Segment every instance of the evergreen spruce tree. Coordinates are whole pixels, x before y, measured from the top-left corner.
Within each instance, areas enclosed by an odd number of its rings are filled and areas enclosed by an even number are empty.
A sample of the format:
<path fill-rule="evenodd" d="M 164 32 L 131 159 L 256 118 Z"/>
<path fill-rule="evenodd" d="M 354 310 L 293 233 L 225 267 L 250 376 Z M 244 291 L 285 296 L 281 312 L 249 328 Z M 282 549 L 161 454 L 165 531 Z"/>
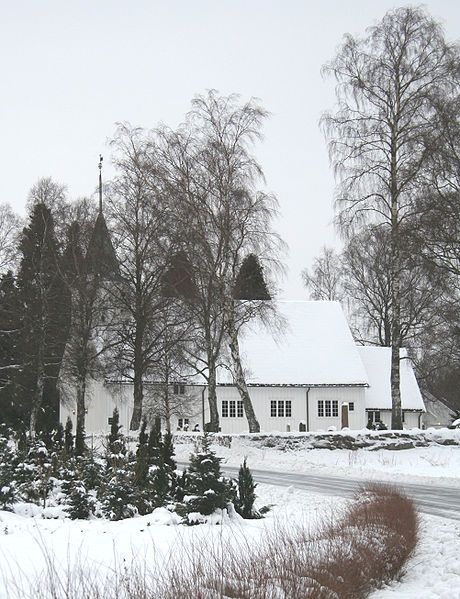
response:
<path fill-rule="evenodd" d="M 256 255 L 251 253 L 243 261 L 239 272 L 236 278 L 234 290 L 234 298 L 242 300 L 269 300 L 271 299 L 263 274 L 263 269 Z"/>
<path fill-rule="evenodd" d="M 73 454 L 74 444 L 74 440 L 72 432 L 73 426 L 72 421 L 70 417 L 68 417 L 66 423 L 64 433 L 64 451 L 67 456 L 71 456 Z"/>
<path fill-rule="evenodd" d="M 135 483 L 137 487 L 141 489 L 146 487 L 147 483 L 148 470 L 149 466 L 149 444 L 148 446 L 149 436 L 146 432 L 147 422 L 145 415 L 142 420 L 136 454 L 135 477 Z"/>
<path fill-rule="evenodd" d="M 101 486 L 102 480 L 100 467 L 94 459 L 92 452 L 88 452 L 85 456 L 81 457 L 72 458 L 62 472 L 61 477 L 64 481 L 62 485 L 62 489 L 66 496 L 65 504 L 67 513 L 71 519 L 87 519 L 93 515 L 96 507 L 96 492 Z"/>
<path fill-rule="evenodd" d="M 162 506 L 173 500 L 175 491 L 176 481 L 176 472 L 177 465 L 173 458 L 174 454 L 174 450 L 171 433 L 167 432 L 159 444 L 159 449 L 157 455 L 153 457 L 149 471 L 150 479 L 153 490 L 153 502 L 156 507 Z"/>
<path fill-rule="evenodd" d="M 174 453 L 173 437 L 172 433 L 168 431 L 164 434 L 160 448 L 160 452 L 161 458 L 166 467 L 170 469 L 173 472 L 175 472 L 177 468 L 177 464 L 174 459 L 175 451 Z"/>
<path fill-rule="evenodd" d="M 107 457 L 110 464 L 116 463 L 120 458 L 122 461 L 126 453 L 126 448 L 123 434 L 120 431 L 122 427 L 119 423 L 119 412 L 117 408 L 115 408 L 112 415 L 110 433 L 108 437 Z"/>
<path fill-rule="evenodd" d="M 133 483 L 133 471 L 129 468 L 129 464 L 126 459 L 124 464 L 119 461 L 117 466 L 109 469 L 106 475 L 106 479 L 101 496 L 102 510 L 105 516 L 111 520 L 119 520 L 131 517 L 137 514 L 137 510 L 136 506 L 137 500 L 137 495 Z"/>
<path fill-rule="evenodd" d="M 250 519 L 259 518 L 260 516 L 259 512 L 254 508 L 254 504 L 256 497 L 255 490 L 257 485 L 254 482 L 252 474 L 246 463 L 246 458 L 244 458 L 243 464 L 240 466 L 238 480 L 238 496 L 234 506 L 236 510 L 244 519 Z"/>
<path fill-rule="evenodd" d="M 27 453 L 18 459 L 14 474 L 14 479 L 17 484 L 18 493 L 22 500 L 35 503 L 46 508 L 46 502 L 54 484 L 53 477 L 54 470 L 51 456 L 43 441 L 37 438 L 30 441 Z"/>
<path fill-rule="evenodd" d="M 53 440 L 53 445 L 56 451 L 61 452 L 63 451 L 64 447 L 64 428 L 61 422 L 59 422 L 59 423 L 55 432 L 54 431 Z"/>
<path fill-rule="evenodd" d="M 234 488 L 231 482 L 222 476 L 220 466 L 220 460 L 210 448 L 211 442 L 210 438 L 206 433 L 201 440 L 201 448 L 190 456 L 190 464 L 187 474 L 185 488 L 185 495 L 182 503 L 177 506 L 178 513 L 182 515 L 186 524 L 196 524 L 202 521 L 202 516 L 208 516 L 218 509 L 225 509 L 230 502 L 234 501 L 235 497 Z"/>
<path fill-rule="evenodd" d="M 57 241 L 54 232 L 54 223 L 50 210 L 43 204 L 36 204 L 33 208 L 29 226 L 24 229 L 21 242 L 21 251 L 22 255 L 17 282 L 22 306 L 22 324 L 20 336 L 20 349 L 23 365 L 19 382 L 24 396 L 29 402 L 29 429 L 32 438 L 38 430 L 51 430 L 57 426 L 59 419 L 59 394 L 57 388 L 57 379 L 59 374 L 70 325 L 70 296 L 60 272 L 60 256 Z"/>
<path fill-rule="evenodd" d="M 82 465 L 80 468 L 82 480 L 88 490 L 97 491 L 102 486 L 104 477 L 103 468 L 104 464 L 102 459 L 99 458 L 95 450 L 88 449 L 84 455 L 77 458 L 77 463 Z"/>
<path fill-rule="evenodd" d="M 27 402 L 28 398 L 21 390 L 20 379 L 21 379 L 23 358 L 20 348 L 20 335 L 22 324 L 22 307 L 16 282 L 12 272 L 9 272 L 0 277 L 0 409 L 1 419 L 3 423 L 17 431 L 28 429 L 28 413 L 29 407 Z"/>
<path fill-rule="evenodd" d="M 134 484 L 134 468 L 126 454 L 126 447 L 124 437 L 120 430 L 122 428 L 119 422 L 119 410 L 115 408 L 112 418 L 111 430 L 108 439 L 106 462 L 106 467 L 105 482 L 100 491 L 103 512 L 110 520 L 119 520 L 134 516 L 137 512 L 136 504 L 137 500 L 136 492 Z"/>
<path fill-rule="evenodd" d="M 70 481 L 66 511 L 71 519 L 88 519 L 93 514 L 96 501 L 94 496 L 89 493 L 84 481 L 80 478 L 76 478 Z"/>
<path fill-rule="evenodd" d="M 17 493 L 16 482 L 14 479 L 14 473 L 17 460 L 17 453 L 14 447 L 14 443 L 9 432 L 5 428 L 0 426 L 0 509 L 7 510 L 11 508 L 17 499 Z"/>
<path fill-rule="evenodd" d="M 136 458 L 134 470 L 134 485 L 137 497 L 136 506 L 141 515 L 148 513 L 152 509 L 153 505 L 151 500 L 152 490 L 150 487 L 149 472 L 150 461 L 149 440 L 149 436 L 146 431 L 147 427 L 147 419 L 144 417 L 141 424 L 141 428 L 139 434 L 139 440 L 136 454 Z"/>
<path fill-rule="evenodd" d="M 185 467 L 182 473 L 176 480 L 175 493 L 175 497 L 176 502 L 181 503 L 183 502 L 186 493 L 187 485 L 187 470 Z"/>
<path fill-rule="evenodd" d="M 159 456 L 160 449 L 161 443 L 161 432 L 156 425 L 152 426 L 149 434 L 148 445 L 148 453 L 150 462 L 158 460 Z"/>

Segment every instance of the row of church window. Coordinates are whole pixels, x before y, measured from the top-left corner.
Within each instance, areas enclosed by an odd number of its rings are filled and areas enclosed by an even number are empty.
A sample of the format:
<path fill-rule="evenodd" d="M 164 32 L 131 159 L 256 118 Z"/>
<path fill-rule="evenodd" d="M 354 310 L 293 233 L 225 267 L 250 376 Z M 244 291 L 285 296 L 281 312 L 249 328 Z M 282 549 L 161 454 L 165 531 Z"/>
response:
<path fill-rule="evenodd" d="M 318 417 L 338 417 L 338 400 L 318 400 L 317 409 L 318 407 Z"/>
<path fill-rule="evenodd" d="M 290 418 L 292 415 L 292 404 L 291 400 L 271 400 L 270 411 L 270 417 L 286 417 Z"/>
<path fill-rule="evenodd" d="M 222 400 L 222 417 L 225 418 L 229 417 L 232 418 L 236 417 L 241 418 L 244 416 L 243 407 L 243 401 L 239 400 L 238 401 L 234 400 Z"/>

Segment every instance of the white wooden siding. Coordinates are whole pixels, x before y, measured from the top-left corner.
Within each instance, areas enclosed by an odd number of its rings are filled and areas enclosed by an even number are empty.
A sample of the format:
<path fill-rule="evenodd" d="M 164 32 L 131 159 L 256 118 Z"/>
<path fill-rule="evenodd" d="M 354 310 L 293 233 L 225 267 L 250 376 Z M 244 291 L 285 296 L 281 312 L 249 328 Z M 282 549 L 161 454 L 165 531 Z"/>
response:
<path fill-rule="evenodd" d="M 306 422 L 306 389 L 290 387 L 250 387 L 249 392 L 262 432 L 276 432 L 299 431 L 299 422 Z M 240 418 L 222 417 L 222 401 L 241 400 L 236 387 L 217 387 L 218 407 L 222 433 L 237 433 L 248 432 L 248 424 L 245 414 Z M 271 417 L 271 400 L 291 401 L 291 417 Z M 209 413 L 207 408 L 205 416 L 209 420 Z"/>
<path fill-rule="evenodd" d="M 365 425 L 367 421 L 365 415 L 365 391 L 363 387 L 344 387 L 322 388 L 311 388 L 309 392 L 309 430 L 313 431 L 326 430 L 330 427 L 336 427 L 337 431 L 341 429 L 341 406 L 345 403 L 350 404 L 350 402 L 354 402 L 354 410 L 349 412 L 349 429 L 362 429 Z M 318 416 L 318 400 L 325 400 L 338 401 L 338 417 L 322 417 Z"/>
<path fill-rule="evenodd" d="M 85 423 L 86 433 L 106 433 L 111 429 L 108 420 L 112 416 L 114 409 L 118 408 L 121 424 L 125 433 L 129 431 L 130 420 L 133 408 L 133 386 L 129 384 L 106 384 L 99 381 L 89 384 L 86 401 L 87 405 L 87 411 Z M 197 424 L 202 431 L 201 387 L 186 387 L 186 392 L 194 396 L 190 412 L 194 415 L 189 416 L 189 431 Z M 75 433 L 76 421 L 76 406 L 71 391 L 67 391 L 68 400 L 61 404 L 60 420 L 64 426 L 68 416 L 72 420 Z M 171 431 L 177 430 L 179 416 L 171 416 Z"/>
<path fill-rule="evenodd" d="M 414 412 L 404 411 L 404 417 L 403 428 L 406 429 L 419 428 L 420 424 L 419 419 L 421 412 Z M 391 429 L 391 417 L 392 415 L 391 410 L 380 410 L 380 419 L 385 425 L 389 429 Z M 366 417 L 366 425 L 367 423 L 367 415 Z"/>
<path fill-rule="evenodd" d="M 354 410 L 349 412 L 349 429 L 356 430 L 365 428 L 368 418 L 365 408 L 365 389 L 361 387 L 325 387 L 308 389 L 303 387 L 249 387 L 249 392 L 262 432 L 299 432 L 302 423 L 308 426 L 309 431 L 324 431 L 331 427 L 341 430 L 341 406 L 346 403 L 354 402 Z M 110 428 L 108 421 L 116 406 L 120 414 L 120 422 L 125 432 L 129 431 L 129 426 L 133 405 L 133 386 L 128 384 L 106 384 L 96 382 L 89 386 L 87 403 L 86 428 L 87 433 L 107 432 Z M 241 401 L 236 387 L 221 386 L 217 388 L 218 408 L 220 417 L 221 431 L 225 433 L 239 433 L 248 432 L 248 424 L 244 412 L 242 417 L 222 417 L 222 401 Z M 206 388 L 204 392 L 204 420 L 202 413 L 202 386 L 186 386 L 186 393 L 193 396 L 189 419 L 189 430 L 193 430 L 196 424 L 202 430 L 203 422 L 209 422 L 209 408 Z M 271 400 L 291 401 L 291 417 L 271 417 Z M 318 417 L 318 400 L 338 401 L 338 417 Z M 75 427 L 76 416 L 74 403 L 71 398 L 69 403 L 62 405 L 60 419 L 64 425 L 69 415 Z M 405 428 L 419 427 L 419 414 L 412 412 L 405 412 Z M 391 423 L 391 410 L 380 410 L 381 419 L 389 429 Z M 171 428 L 174 432 L 178 427 L 178 416 L 172 416 L 171 421 Z M 71 397 L 71 393 L 66 394 Z"/>

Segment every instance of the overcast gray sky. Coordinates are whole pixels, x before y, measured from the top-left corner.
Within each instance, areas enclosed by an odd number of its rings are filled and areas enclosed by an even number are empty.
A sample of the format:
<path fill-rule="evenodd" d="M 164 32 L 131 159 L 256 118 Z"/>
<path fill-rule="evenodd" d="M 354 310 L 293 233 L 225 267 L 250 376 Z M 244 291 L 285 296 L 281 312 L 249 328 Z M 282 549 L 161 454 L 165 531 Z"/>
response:
<path fill-rule="evenodd" d="M 96 185 L 98 154 L 103 153 L 106 159 L 105 177 L 111 174 L 106 140 L 114 133 L 115 122 L 122 121 L 149 128 L 162 122 L 175 127 L 185 116 L 192 96 L 213 87 L 224 94 L 237 92 L 244 98 L 257 96 L 272 115 L 265 128 L 265 139 L 256 151 L 267 177 L 267 187 L 278 195 L 281 211 L 278 229 L 289 245 L 288 273 L 282 285 L 287 300 L 306 297 L 299 277 L 303 267 L 309 266 L 323 244 L 336 243 L 332 222 L 334 180 L 329 166 L 324 138 L 317 125 L 321 113 L 335 104 L 333 83 L 322 79 L 319 68 L 332 57 L 345 32 L 360 34 L 392 8 L 408 3 L 383 0 L 328 0 L 313 2 L 305 0 L 111 0 L 38 1 L 0 0 L 0 166 L 0 202 L 9 202 L 22 214 L 28 190 L 39 177 L 48 176 L 67 185 L 70 198 L 92 194 Z M 460 9 L 457 0 L 436 0 L 425 4 L 431 14 L 443 22 L 448 39 L 460 38 Z"/>

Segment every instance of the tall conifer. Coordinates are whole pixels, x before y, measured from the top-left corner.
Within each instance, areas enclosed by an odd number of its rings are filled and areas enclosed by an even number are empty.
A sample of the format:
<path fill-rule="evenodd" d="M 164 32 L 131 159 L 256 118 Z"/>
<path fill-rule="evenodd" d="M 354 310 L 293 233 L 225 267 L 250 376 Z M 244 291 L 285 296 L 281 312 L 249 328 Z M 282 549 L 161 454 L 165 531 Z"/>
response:
<path fill-rule="evenodd" d="M 29 226 L 24 229 L 21 242 L 21 251 L 22 255 L 18 278 L 18 284 L 23 310 L 20 346 L 23 357 L 23 365 L 21 387 L 30 399 L 30 408 L 29 431 L 33 437 L 37 429 L 51 429 L 57 426 L 59 415 L 59 394 L 57 388 L 57 380 L 68 335 L 70 320 L 70 297 L 60 273 L 60 257 L 58 245 L 54 232 L 54 224 L 50 210 L 43 204 L 35 204 L 31 215 Z"/>

